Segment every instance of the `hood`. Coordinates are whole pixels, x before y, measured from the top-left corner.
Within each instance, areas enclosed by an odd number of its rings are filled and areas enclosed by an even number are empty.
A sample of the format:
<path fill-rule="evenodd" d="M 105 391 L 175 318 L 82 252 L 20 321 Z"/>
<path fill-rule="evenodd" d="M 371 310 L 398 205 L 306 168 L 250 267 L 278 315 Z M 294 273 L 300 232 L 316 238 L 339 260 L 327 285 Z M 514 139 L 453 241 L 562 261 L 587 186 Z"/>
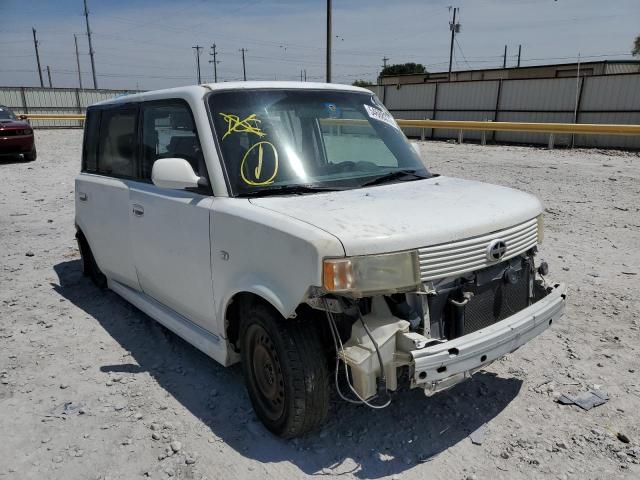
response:
<path fill-rule="evenodd" d="M 19 120 L 7 119 L 0 119 L 0 129 L 31 128 L 30 124 L 24 121 Z"/>
<path fill-rule="evenodd" d="M 291 196 L 258 197 L 250 200 L 252 204 L 278 212 L 315 226 L 332 234 L 341 241 L 348 256 L 390 252 L 423 247 L 473 237 L 509 227 L 533 218 L 542 212 L 543 208 L 539 200 L 532 195 L 513 189 L 479 182 L 446 177 L 436 177 L 424 180 L 397 183 L 344 191 Z"/>

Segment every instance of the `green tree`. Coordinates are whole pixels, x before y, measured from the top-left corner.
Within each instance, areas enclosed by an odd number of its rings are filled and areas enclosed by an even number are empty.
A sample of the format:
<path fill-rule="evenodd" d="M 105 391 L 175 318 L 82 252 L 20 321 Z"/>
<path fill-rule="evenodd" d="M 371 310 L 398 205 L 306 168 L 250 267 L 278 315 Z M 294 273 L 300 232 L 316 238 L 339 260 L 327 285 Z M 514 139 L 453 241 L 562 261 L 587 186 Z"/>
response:
<path fill-rule="evenodd" d="M 359 80 L 355 80 L 352 84 L 353 86 L 362 87 L 368 87 L 373 86 L 373 83 L 370 82 L 366 80 L 357 79 Z"/>
<path fill-rule="evenodd" d="M 403 74 L 424 73 L 428 73 L 424 65 L 411 62 L 411 63 L 398 64 L 390 65 L 384 68 L 381 73 L 381 76 L 394 75 Z"/>
<path fill-rule="evenodd" d="M 632 55 L 635 56 L 640 56 L 640 35 L 639 35 L 635 37 L 634 45 L 632 51 Z"/>

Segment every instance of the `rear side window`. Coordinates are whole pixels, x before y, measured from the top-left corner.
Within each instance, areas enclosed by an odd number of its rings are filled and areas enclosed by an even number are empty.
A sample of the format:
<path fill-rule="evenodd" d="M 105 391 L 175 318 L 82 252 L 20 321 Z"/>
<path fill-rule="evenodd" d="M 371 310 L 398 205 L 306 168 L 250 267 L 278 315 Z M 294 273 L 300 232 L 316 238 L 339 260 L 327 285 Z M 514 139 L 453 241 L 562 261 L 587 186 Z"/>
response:
<path fill-rule="evenodd" d="M 197 175 L 206 177 L 207 173 L 203 155 L 192 114 L 188 105 L 182 101 L 171 100 L 164 102 L 155 102 L 143 105 L 142 112 L 142 142 L 143 146 L 141 170 L 142 179 L 150 180 L 154 162 L 161 158 L 182 158 L 189 162 Z"/>
<path fill-rule="evenodd" d="M 137 107 L 126 106 L 125 107 L 103 110 L 101 116 L 97 160 L 97 172 L 106 175 L 131 178 L 136 177 L 137 169 Z"/>
<path fill-rule="evenodd" d="M 85 128 L 83 150 L 83 158 L 82 171 L 93 172 L 97 172 L 97 148 L 99 131 L 100 111 L 93 109 L 89 109 L 86 114 L 85 123 Z"/>

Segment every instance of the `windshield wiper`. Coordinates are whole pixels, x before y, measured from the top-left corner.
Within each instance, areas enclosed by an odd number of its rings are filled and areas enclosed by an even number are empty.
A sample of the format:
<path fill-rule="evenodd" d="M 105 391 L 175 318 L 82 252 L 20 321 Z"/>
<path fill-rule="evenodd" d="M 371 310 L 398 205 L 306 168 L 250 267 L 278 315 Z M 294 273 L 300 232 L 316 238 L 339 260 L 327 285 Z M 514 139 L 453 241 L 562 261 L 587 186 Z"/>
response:
<path fill-rule="evenodd" d="M 418 174 L 416 169 L 403 169 L 401 170 L 395 170 L 379 176 L 362 184 L 361 183 L 361 187 L 376 185 L 390 181 L 404 179 L 425 179 L 430 177 Z"/>
<path fill-rule="evenodd" d="M 239 197 L 252 197 L 250 198 L 276 195 L 300 194 L 337 191 L 344 190 L 340 188 L 319 186 L 315 185 L 285 185 L 270 188 L 266 188 L 240 194 Z"/>

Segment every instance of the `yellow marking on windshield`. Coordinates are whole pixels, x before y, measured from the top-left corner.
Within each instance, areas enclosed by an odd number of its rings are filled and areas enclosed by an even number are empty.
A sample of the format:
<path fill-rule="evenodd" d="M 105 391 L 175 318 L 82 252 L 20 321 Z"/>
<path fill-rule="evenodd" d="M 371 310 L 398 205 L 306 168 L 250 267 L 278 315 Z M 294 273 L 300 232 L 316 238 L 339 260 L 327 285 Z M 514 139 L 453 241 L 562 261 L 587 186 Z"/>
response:
<path fill-rule="evenodd" d="M 254 134 L 260 137 L 267 136 L 260 128 L 259 125 L 262 121 L 257 118 L 256 114 L 252 114 L 241 120 L 239 116 L 232 114 L 220 113 L 227 125 L 227 130 L 221 139 L 224 140 L 229 135 L 233 133 L 242 133 L 244 132 Z"/>
<path fill-rule="evenodd" d="M 271 142 L 265 141 L 261 141 L 250 147 L 245 153 L 242 159 L 240 167 L 241 178 L 247 185 L 256 186 L 263 186 L 272 184 L 278 172 L 278 153 L 276 147 Z M 274 159 L 273 172 L 271 176 L 264 180 L 259 180 L 262 173 L 264 150 L 265 146 L 269 147 L 273 153 Z M 254 174 L 255 180 L 250 180 L 246 174 L 245 176 L 246 163 L 250 153 L 257 148 L 258 150 L 258 163 L 254 170 Z"/>

